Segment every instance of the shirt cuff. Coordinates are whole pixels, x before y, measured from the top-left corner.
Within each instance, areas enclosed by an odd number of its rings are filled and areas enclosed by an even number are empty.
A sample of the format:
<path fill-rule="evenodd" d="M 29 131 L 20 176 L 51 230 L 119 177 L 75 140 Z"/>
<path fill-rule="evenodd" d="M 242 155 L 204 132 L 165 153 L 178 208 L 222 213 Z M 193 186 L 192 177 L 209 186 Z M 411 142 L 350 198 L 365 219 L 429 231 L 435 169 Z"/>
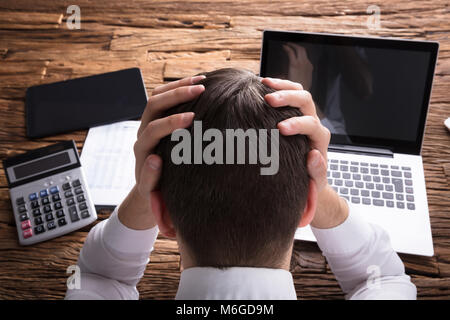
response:
<path fill-rule="evenodd" d="M 311 228 L 314 235 L 320 248 L 324 254 L 338 255 L 357 252 L 367 241 L 372 233 L 373 232 L 369 223 L 360 217 L 355 207 L 354 207 L 349 202 L 349 214 L 346 220 L 341 224 L 333 228 L 325 229 L 320 229 L 312 227 Z"/>
<path fill-rule="evenodd" d="M 159 231 L 157 226 L 144 230 L 138 230 L 130 229 L 120 222 L 118 215 L 118 209 L 116 208 L 106 222 L 103 229 L 103 236 L 104 242 L 108 244 L 108 247 L 112 248 L 120 252 L 133 253 L 151 253 Z"/>

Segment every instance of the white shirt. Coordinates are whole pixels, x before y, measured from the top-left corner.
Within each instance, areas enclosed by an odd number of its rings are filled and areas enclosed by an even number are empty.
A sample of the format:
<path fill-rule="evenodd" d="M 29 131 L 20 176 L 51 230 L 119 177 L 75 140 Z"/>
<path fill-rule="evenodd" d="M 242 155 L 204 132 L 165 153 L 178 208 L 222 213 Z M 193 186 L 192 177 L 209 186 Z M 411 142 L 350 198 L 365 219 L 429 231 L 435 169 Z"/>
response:
<path fill-rule="evenodd" d="M 349 204 L 350 211 L 347 219 L 339 226 L 329 229 L 312 229 L 318 243 L 347 299 L 416 299 L 416 287 L 405 273 L 404 266 L 397 254 L 391 247 L 387 233 L 380 227 L 368 223 L 360 217 L 355 207 Z M 146 230 L 133 230 L 126 227 L 119 221 L 116 208 L 109 218 L 99 223 L 90 231 L 80 254 L 78 262 L 81 272 L 80 289 L 67 289 L 66 299 L 138 299 L 139 295 L 136 286 L 143 275 L 158 234 L 157 227 Z M 280 269 L 234 267 L 222 270 L 214 268 L 195 267 L 186 269 L 182 272 L 176 299 L 297 299 L 293 279 L 290 272 Z"/>

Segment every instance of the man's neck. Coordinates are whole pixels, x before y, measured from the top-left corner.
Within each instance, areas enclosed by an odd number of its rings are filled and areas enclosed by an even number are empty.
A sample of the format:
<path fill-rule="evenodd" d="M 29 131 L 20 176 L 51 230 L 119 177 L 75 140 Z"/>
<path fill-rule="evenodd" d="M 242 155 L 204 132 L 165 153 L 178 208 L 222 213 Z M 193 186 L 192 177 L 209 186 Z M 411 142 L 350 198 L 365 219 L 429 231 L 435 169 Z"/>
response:
<path fill-rule="evenodd" d="M 181 271 L 186 270 L 192 268 L 196 268 L 205 267 L 207 266 L 202 266 L 195 263 L 195 262 L 188 253 L 183 244 L 177 238 L 179 247 L 181 264 Z M 278 264 L 274 265 L 263 265 L 245 266 L 251 268 L 258 268 L 277 269 L 281 269 L 286 271 L 290 271 L 290 263 L 292 255 L 293 241 L 291 245 L 285 256 L 285 259 Z M 207 267 L 215 268 L 217 267 L 213 265 Z"/>
<path fill-rule="evenodd" d="M 176 299 L 263 299 L 296 299 L 296 293 L 291 273 L 283 269 L 263 268 L 234 267 L 221 269 L 206 267 L 191 267 L 182 272 Z"/>

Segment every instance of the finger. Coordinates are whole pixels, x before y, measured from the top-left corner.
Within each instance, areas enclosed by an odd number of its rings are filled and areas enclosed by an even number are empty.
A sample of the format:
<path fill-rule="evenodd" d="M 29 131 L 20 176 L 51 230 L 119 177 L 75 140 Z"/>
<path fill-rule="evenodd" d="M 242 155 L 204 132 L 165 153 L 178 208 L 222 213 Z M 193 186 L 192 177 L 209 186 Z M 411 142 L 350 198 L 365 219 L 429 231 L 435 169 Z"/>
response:
<path fill-rule="evenodd" d="M 274 78 L 268 78 L 270 77 L 266 78 L 263 78 L 261 81 L 263 84 L 273 89 L 278 90 L 303 90 L 303 86 L 299 83 L 293 82 L 293 81 Z"/>
<path fill-rule="evenodd" d="M 311 150 L 307 156 L 307 168 L 309 176 L 314 180 L 317 186 L 319 193 L 327 184 L 327 163 L 318 150 Z"/>
<path fill-rule="evenodd" d="M 288 56 L 290 64 L 291 63 L 297 60 L 296 54 L 292 47 L 286 44 L 284 44 L 283 47 Z"/>
<path fill-rule="evenodd" d="M 145 158 L 149 155 L 160 141 L 161 139 L 170 134 L 177 129 L 186 128 L 191 124 L 194 117 L 194 112 L 185 112 L 187 113 L 176 114 L 150 122 L 140 136 L 134 145 L 134 150 L 136 161 L 136 179 L 139 179 L 139 174 Z"/>
<path fill-rule="evenodd" d="M 294 45 L 294 49 L 297 54 L 297 57 L 300 59 L 298 60 L 303 60 L 303 61 L 307 59 L 307 55 L 306 50 L 305 48 L 299 45 L 295 46 Z"/>
<path fill-rule="evenodd" d="M 317 149 L 321 152 L 323 157 L 327 160 L 327 150 L 331 136 L 330 131 L 326 127 L 322 126 L 319 119 L 315 117 L 309 116 L 301 116 L 287 119 L 277 124 L 277 126 L 280 131 L 282 135 L 288 135 L 302 134 L 308 136 L 312 147 Z"/>
<path fill-rule="evenodd" d="M 301 116 L 297 117 L 293 117 L 282 121 L 277 124 L 278 128 L 283 135 L 292 135 L 299 134 L 310 135 L 316 132 L 322 128 L 320 122 L 317 118 L 310 116 Z"/>
<path fill-rule="evenodd" d="M 184 128 L 188 127 L 192 122 L 194 116 L 194 112 L 187 112 L 185 113 L 175 114 L 167 117 L 155 120 L 149 123 L 143 132 L 141 137 L 138 139 L 136 147 L 140 150 L 142 150 L 148 153 L 157 145 L 162 138 L 168 135 L 177 129 Z"/>
<path fill-rule="evenodd" d="M 288 106 L 299 108 L 304 115 L 312 116 L 316 117 L 317 115 L 315 106 L 311 95 L 308 91 L 304 90 L 280 90 L 265 96 L 265 100 L 273 107 L 277 107 Z"/>
<path fill-rule="evenodd" d="M 188 77 L 162 85 L 157 87 L 152 91 L 152 95 L 155 95 L 172 90 L 178 87 L 187 86 L 193 85 L 194 84 L 206 78 L 207 77 L 203 75 L 199 75 L 199 76 Z"/>
<path fill-rule="evenodd" d="M 202 93 L 206 88 L 202 85 L 195 85 L 193 86 L 185 86 L 176 88 L 151 97 L 148 101 L 147 106 L 143 114 L 141 119 L 141 123 L 140 127 L 138 131 L 138 137 L 141 135 L 148 123 L 155 119 L 164 111 L 170 108 L 185 102 L 187 102 L 195 98 Z"/>
<path fill-rule="evenodd" d="M 150 196 L 150 192 L 154 190 L 156 187 L 161 174 L 162 160 L 158 155 L 152 154 L 145 159 L 144 165 L 140 172 L 140 177 L 138 187 L 139 193 L 143 196 Z"/>

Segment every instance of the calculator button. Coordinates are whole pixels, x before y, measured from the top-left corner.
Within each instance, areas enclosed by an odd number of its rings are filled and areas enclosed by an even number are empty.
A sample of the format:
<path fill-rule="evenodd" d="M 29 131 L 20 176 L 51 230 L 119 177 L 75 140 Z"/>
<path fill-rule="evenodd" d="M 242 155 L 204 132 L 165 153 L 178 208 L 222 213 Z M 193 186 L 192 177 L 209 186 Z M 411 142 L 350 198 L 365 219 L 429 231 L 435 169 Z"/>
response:
<path fill-rule="evenodd" d="M 41 205 L 46 205 L 50 203 L 50 201 L 48 197 L 46 197 L 41 200 Z"/>
<path fill-rule="evenodd" d="M 25 230 L 23 232 L 23 236 L 25 239 L 31 237 L 32 235 L 32 230 L 30 229 Z"/>
<path fill-rule="evenodd" d="M 43 207 L 43 209 L 44 213 L 48 213 L 52 211 L 50 205 L 47 205 Z"/>
<path fill-rule="evenodd" d="M 30 220 L 25 220 L 27 221 L 22 221 L 21 224 L 21 229 L 24 230 L 25 230 L 31 227 L 31 223 Z"/>
<path fill-rule="evenodd" d="M 86 210 L 87 211 L 82 211 L 81 213 L 81 217 L 84 219 L 90 217 L 90 215 L 88 211 Z"/>
<path fill-rule="evenodd" d="M 83 191 L 81 187 L 79 187 L 74 190 L 75 192 L 75 194 L 79 194 L 83 193 Z"/>
<path fill-rule="evenodd" d="M 29 219 L 29 217 L 27 213 L 24 213 L 19 216 L 20 221 L 24 221 Z"/>
<path fill-rule="evenodd" d="M 81 185 L 80 181 L 79 180 L 79 179 L 75 180 L 74 180 L 72 184 L 73 187 L 77 187 Z"/>
<path fill-rule="evenodd" d="M 35 223 L 35 225 L 39 225 L 43 223 L 43 221 L 42 217 L 36 217 L 34 221 Z"/>
<path fill-rule="evenodd" d="M 27 211 L 26 206 L 27 205 L 22 205 L 18 207 L 19 214 L 20 213 L 22 213 Z"/>
<path fill-rule="evenodd" d="M 39 207 L 39 203 L 36 199 L 35 201 L 32 201 L 31 204 L 31 208 L 33 208 L 34 209 Z"/>
<path fill-rule="evenodd" d="M 78 215 L 77 210 L 75 206 L 71 206 L 73 207 L 69 207 L 69 214 L 72 222 L 74 222 L 80 220 L 79 216 Z"/>
<path fill-rule="evenodd" d="M 25 201 L 23 197 L 18 198 L 16 200 L 16 204 L 19 206 L 25 204 Z"/>
<path fill-rule="evenodd" d="M 41 213 L 39 208 L 35 209 L 32 211 L 33 216 L 35 217 L 41 215 Z"/>
<path fill-rule="evenodd" d="M 62 206 L 61 202 L 56 202 L 54 205 L 54 209 L 57 210 L 61 209 L 62 207 Z"/>
<path fill-rule="evenodd" d="M 59 192 L 59 190 L 57 186 L 52 186 L 50 189 L 50 193 L 53 194 L 55 194 Z"/>
<path fill-rule="evenodd" d="M 79 207 L 80 211 L 87 209 L 87 205 L 84 201 L 83 203 L 79 204 Z"/>
<path fill-rule="evenodd" d="M 70 191 L 66 191 L 64 194 L 66 199 L 67 198 L 74 196 L 73 195 L 72 191 L 68 190 Z"/>
<path fill-rule="evenodd" d="M 34 228 L 35 232 L 35 234 L 39 234 L 45 232 L 45 229 L 43 225 L 39 225 Z"/>
<path fill-rule="evenodd" d="M 85 201 L 85 198 L 83 194 L 77 196 L 77 200 L 78 202 L 82 202 Z"/>
<path fill-rule="evenodd" d="M 63 226 L 67 224 L 66 220 L 64 219 L 66 218 L 62 218 L 58 220 L 58 224 L 59 226 Z"/>
<path fill-rule="evenodd" d="M 52 196 L 53 203 L 54 202 L 56 202 L 61 200 L 59 193 L 55 194 Z"/>
<path fill-rule="evenodd" d="M 29 196 L 29 200 L 32 201 L 36 200 L 37 198 L 37 194 L 35 193 L 31 193 Z"/>
<path fill-rule="evenodd" d="M 57 211 L 56 212 L 56 216 L 57 218 L 61 218 L 65 216 L 63 210 L 59 210 Z"/>
<path fill-rule="evenodd" d="M 49 213 L 45 215 L 45 218 L 47 222 L 50 221 L 54 220 L 54 217 L 52 213 Z"/>
<path fill-rule="evenodd" d="M 54 221 L 51 221 L 47 223 L 47 227 L 49 230 L 57 228 L 56 227 L 56 225 Z"/>
<path fill-rule="evenodd" d="M 67 190 L 71 189 L 71 187 L 70 183 L 64 183 L 62 186 L 63 190 Z"/>
<path fill-rule="evenodd" d="M 68 206 L 70 206 L 74 204 L 75 202 L 73 198 L 68 198 L 66 202 Z"/>
<path fill-rule="evenodd" d="M 48 192 L 47 189 L 43 189 L 45 190 L 41 190 L 40 193 L 40 197 L 43 198 L 48 196 Z"/>

